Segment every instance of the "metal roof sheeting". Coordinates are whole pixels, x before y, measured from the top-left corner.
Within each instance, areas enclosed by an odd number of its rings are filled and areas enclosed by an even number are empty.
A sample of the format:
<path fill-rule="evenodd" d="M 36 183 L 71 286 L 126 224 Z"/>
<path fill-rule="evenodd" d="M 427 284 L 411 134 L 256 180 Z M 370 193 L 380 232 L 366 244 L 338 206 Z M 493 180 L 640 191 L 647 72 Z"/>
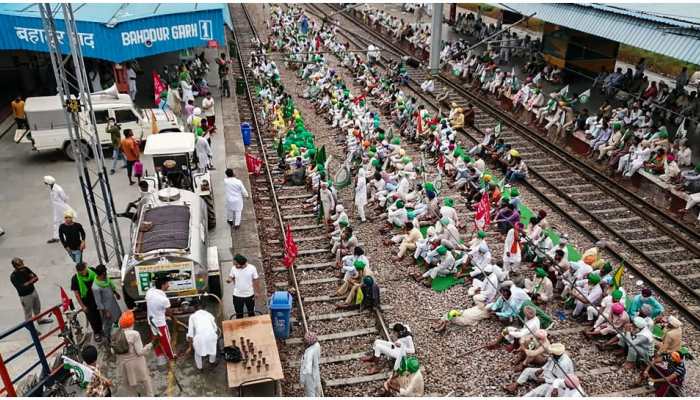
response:
<path fill-rule="evenodd" d="M 639 16 L 637 11 L 622 12 L 618 9 L 614 12 L 607 7 L 561 3 L 541 4 L 511 3 L 501 7 L 526 15 L 536 13 L 535 17 L 544 21 L 615 41 L 695 64 L 700 64 L 700 31 L 679 26 L 684 23 L 674 19 L 675 24 L 665 23 L 669 18 L 647 15 L 643 18 Z"/>
<path fill-rule="evenodd" d="M 221 10 L 224 16 L 224 21 L 228 26 L 232 27 L 227 3 L 81 3 L 73 3 L 73 10 L 76 20 L 114 25 L 124 22 L 151 17 L 167 15 L 212 10 Z M 0 3 L 0 14 L 21 17 L 31 17 L 40 18 L 38 3 Z M 57 11 L 57 18 L 62 19 L 62 13 L 58 4 L 51 3 Z"/>
<path fill-rule="evenodd" d="M 693 4 L 681 3 L 665 3 L 655 4 L 651 3 L 639 4 L 628 4 L 624 3 L 612 4 L 600 4 L 594 3 L 589 6 L 598 9 L 630 16 L 664 24 L 685 28 L 696 29 L 700 29 L 700 8 Z M 586 6 L 589 4 L 579 4 Z"/>

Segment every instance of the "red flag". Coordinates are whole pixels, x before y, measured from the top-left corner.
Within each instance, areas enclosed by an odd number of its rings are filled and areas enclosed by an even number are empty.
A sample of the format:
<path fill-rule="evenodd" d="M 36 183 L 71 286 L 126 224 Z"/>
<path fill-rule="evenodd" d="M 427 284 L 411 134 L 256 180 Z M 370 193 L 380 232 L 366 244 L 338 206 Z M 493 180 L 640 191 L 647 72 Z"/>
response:
<path fill-rule="evenodd" d="M 298 254 L 298 247 L 294 241 L 290 225 L 288 224 L 285 231 L 284 252 L 284 256 L 283 263 L 288 269 L 292 266 Z"/>
<path fill-rule="evenodd" d="M 514 254 L 518 253 L 519 249 L 519 230 L 517 222 L 514 226 L 514 232 L 513 241 L 510 250 L 511 255 Z"/>
<path fill-rule="evenodd" d="M 315 45 L 317 53 L 320 49 L 321 45 L 321 40 L 320 35 L 317 35 L 315 41 Z"/>
<path fill-rule="evenodd" d="M 418 113 L 417 111 L 416 124 L 416 130 L 418 134 L 418 135 L 422 135 L 423 131 L 423 123 L 422 118 L 419 111 Z"/>
<path fill-rule="evenodd" d="M 62 309 L 64 312 L 68 310 L 73 308 L 72 301 L 65 291 L 61 285 L 60 287 L 60 296 L 62 305 Z"/>
<path fill-rule="evenodd" d="M 476 205 L 475 220 L 475 224 L 478 229 L 483 230 L 487 230 L 490 223 L 490 204 L 489 193 L 487 190 L 482 196 L 481 201 Z"/>
<path fill-rule="evenodd" d="M 438 159 L 437 164 L 439 169 L 443 171 L 444 171 L 446 162 L 444 154 L 441 153 Z"/>
<path fill-rule="evenodd" d="M 156 106 L 158 106 L 161 100 L 161 96 L 162 92 L 166 90 L 165 86 L 160 77 L 156 72 L 154 69 L 152 72 L 153 83 L 154 89 L 154 102 Z"/>
<path fill-rule="evenodd" d="M 357 105 L 363 100 L 366 98 L 366 94 L 362 94 L 362 95 L 356 97 L 351 101 L 356 105 Z"/>
<path fill-rule="evenodd" d="M 246 152 L 245 156 L 246 164 L 248 172 L 251 173 L 255 174 L 256 176 L 260 174 L 262 164 L 262 160 Z"/>

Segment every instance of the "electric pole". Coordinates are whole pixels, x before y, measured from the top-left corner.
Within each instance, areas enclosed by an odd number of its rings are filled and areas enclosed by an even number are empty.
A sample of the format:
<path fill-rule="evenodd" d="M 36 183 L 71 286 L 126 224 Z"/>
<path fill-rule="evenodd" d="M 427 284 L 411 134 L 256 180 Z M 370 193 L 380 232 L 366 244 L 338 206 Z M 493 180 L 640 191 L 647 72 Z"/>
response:
<path fill-rule="evenodd" d="M 58 94 L 64 110 L 74 158 L 82 193 L 87 210 L 99 263 L 104 264 L 112 276 L 118 274 L 124 254 L 123 245 L 115 211 L 109 179 L 104 163 L 103 151 L 90 96 L 88 80 L 81 48 L 81 41 L 77 29 L 72 7 L 70 3 L 54 4 L 39 4 L 40 11 L 57 86 Z M 55 16 L 61 11 L 65 27 L 65 32 L 57 31 Z M 65 56 L 61 50 L 62 41 L 68 41 L 69 50 Z M 72 60 L 73 72 L 67 69 L 68 62 Z M 92 154 L 95 160 L 89 160 Z"/>

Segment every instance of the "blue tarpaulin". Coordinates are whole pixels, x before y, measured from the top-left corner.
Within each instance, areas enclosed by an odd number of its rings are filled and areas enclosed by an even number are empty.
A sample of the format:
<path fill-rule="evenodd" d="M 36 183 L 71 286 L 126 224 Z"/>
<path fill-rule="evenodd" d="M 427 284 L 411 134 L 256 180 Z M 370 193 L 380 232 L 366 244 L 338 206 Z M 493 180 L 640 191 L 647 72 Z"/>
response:
<path fill-rule="evenodd" d="M 230 20 L 227 4 L 74 4 L 73 8 L 82 49 L 85 57 L 101 59 L 119 63 L 128 60 L 191 48 L 211 45 L 215 40 L 218 46 L 225 45 L 225 23 L 230 26 Z M 24 50 L 48 52 L 47 39 L 40 16 L 37 4 L 0 4 L 0 50 Z M 69 49 L 62 14 L 58 13 L 56 23 L 62 50 L 67 53 Z"/>

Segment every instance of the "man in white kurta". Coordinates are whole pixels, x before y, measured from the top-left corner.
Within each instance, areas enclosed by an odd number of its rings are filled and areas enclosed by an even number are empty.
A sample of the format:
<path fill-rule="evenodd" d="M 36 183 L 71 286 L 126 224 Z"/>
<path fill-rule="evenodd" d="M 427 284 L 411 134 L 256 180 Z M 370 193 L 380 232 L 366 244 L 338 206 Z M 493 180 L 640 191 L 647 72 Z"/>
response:
<path fill-rule="evenodd" d="M 207 139 L 202 136 L 198 136 L 196 140 L 195 147 L 196 152 L 198 161 L 198 168 L 200 172 L 206 172 L 207 169 L 213 169 L 213 159 L 212 150 L 210 145 Z"/>
<path fill-rule="evenodd" d="M 321 204 L 323 208 L 323 219 L 326 224 L 330 223 L 331 213 L 335 206 L 335 199 L 332 192 L 329 188 L 327 182 L 321 182 L 320 195 Z"/>
<path fill-rule="evenodd" d="M 194 357 L 196 368 L 200 370 L 204 367 L 202 362 L 204 357 L 208 356 L 210 364 L 214 364 L 216 361 L 218 335 L 215 317 L 210 313 L 201 309 L 189 316 L 187 338 L 193 347 L 194 353 Z"/>
<path fill-rule="evenodd" d="M 226 177 L 224 180 L 224 188 L 226 199 L 227 222 L 237 230 L 240 225 L 241 215 L 243 207 L 243 197 L 249 197 L 249 195 L 240 179 L 236 178 L 232 169 L 228 168 L 225 173 Z"/>
<path fill-rule="evenodd" d="M 304 351 L 300 364 L 300 383 L 304 388 L 305 397 L 319 397 L 322 395 L 321 390 L 322 392 L 320 373 L 320 358 L 321 348 L 314 333 L 309 332 L 305 336 L 304 340 L 308 347 Z"/>
<path fill-rule="evenodd" d="M 367 185 L 366 172 L 364 167 L 360 167 L 357 174 L 357 182 L 355 188 L 355 194 L 354 201 L 358 216 L 362 222 L 366 222 L 365 211 L 365 206 L 367 203 Z"/>
<path fill-rule="evenodd" d="M 53 218 L 52 221 L 52 235 L 48 243 L 54 243 L 59 241 L 58 230 L 64 219 L 64 213 L 67 211 L 71 211 L 75 214 L 72 207 L 67 204 L 68 197 L 60 185 L 55 183 L 55 178 L 51 176 L 44 176 L 44 182 L 49 188 L 49 199 L 52 209 Z"/>
<path fill-rule="evenodd" d="M 544 380 L 544 382 L 526 394 L 525 397 L 543 397 L 548 393 L 556 379 L 566 379 L 566 377 L 574 375 L 574 366 L 572 361 L 569 356 L 565 352 L 565 346 L 560 343 L 554 343 L 549 346 L 548 352 L 552 355 L 542 368 L 525 368 L 517 379 L 516 383 L 505 385 L 504 388 L 508 393 L 514 394 L 517 389 L 518 385 L 524 385 L 530 380 L 535 380 L 540 377 Z"/>
<path fill-rule="evenodd" d="M 138 92 L 136 84 L 137 75 L 133 67 L 129 66 L 127 69 L 128 88 L 130 97 L 132 101 L 134 101 L 137 93 Z"/>
<path fill-rule="evenodd" d="M 436 251 L 440 258 L 438 265 L 427 270 L 422 276 L 422 278 L 427 278 L 434 279 L 439 276 L 445 276 L 450 274 L 454 272 L 455 259 L 451 252 L 444 246 L 439 246 Z"/>
<path fill-rule="evenodd" d="M 506 327 L 505 331 L 506 333 L 505 338 L 509 343 L 513 343 L 516 339 L 520 339 L 526 336 L 530 335 L 534 335 L 534 332 L 538 331 L 541 326 L 539 318 L 536 315 L 535 309 L 531 307 L 526 306 L 524 310 L 525 318 L 525 323 L 522 328 L 518 328 L 511 326 Z"/>

